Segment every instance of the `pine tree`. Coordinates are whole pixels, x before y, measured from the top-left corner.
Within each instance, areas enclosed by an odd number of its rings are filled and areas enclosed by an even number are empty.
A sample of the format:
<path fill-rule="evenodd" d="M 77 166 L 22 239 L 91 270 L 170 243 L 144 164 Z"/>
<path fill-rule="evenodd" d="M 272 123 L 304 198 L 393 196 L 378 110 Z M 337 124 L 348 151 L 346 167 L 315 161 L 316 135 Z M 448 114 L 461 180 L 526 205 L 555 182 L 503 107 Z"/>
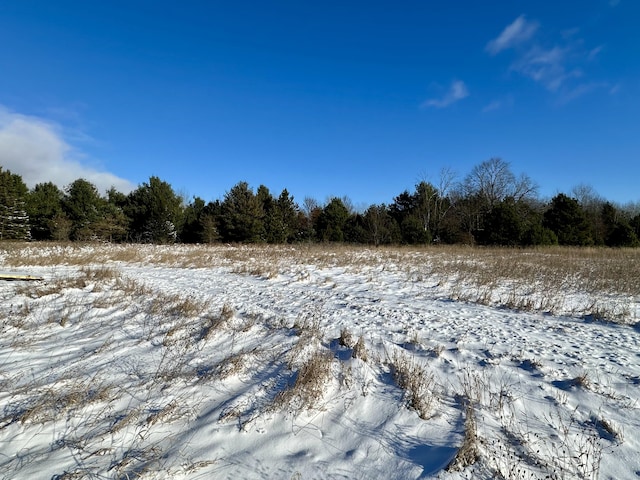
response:
<path fill-rule="evenodd" d="M 66 194 L 63 200 L 63 210 L 66 216 L 71 222 L 71 229 L 70 236 L 72 240 L 94 240 L 99 238 L 99 231 L 98 225 L 102 218 L 103 213 L 106 200 L 101 197 L 95 185 L 88 181 L 82 178 L 76 180 L 69 185 L 66 190 Z"/>
<path fill-rule="evenodd" d="M 52 240 L 57 238 L 59 233 L 54 231 L 56 223 L 54 219 L 59 219 L 63 213 L 62 202 L 64 194 L 56 185 L 51 182 L 37 184 L 29 193 L 27 199 L 27 212 L 30 218 L 32 238 L 36 240 Z"/>
<path fill-rule="evenodd" d="M 323 209 L 318 219 L 318 236 L 320 241 L 343 242 L 345 239 L 344 230 L 350 214 L 348 209 L 342 200 L 334 196 Z"/>
<path fill-rule="evenodd" d="M 226 193 L 223 201 L 221 205 L 221 232 L 223 241 L 230 242 L 261 242 L 265 240 L 264 213 L 263 204 L 258 196 L 254 194 L 247 182 L 238 182 L 230 191 Z"/>
<path fill-rule="evenodd" d="M 130 232 L 134 240 L 143 242 L 160 243 L 174 243 L 177 239 L 179 230 L 182 226 L 183 212 L 183 199 L 176 194 L 170 184 L 152 175 L 148 183 L 144 183 L 129 195 L 124 211 L 131 221 Z"/>
<path fill-rule="evenodd" d="M 285 188 L 278 198 L 269 202 L 264 204 L 265 214 L 265 225 L 267 241 L 271 243 L 288 243 L 294 241 L 296 237 L 298 228 L 298 208 L 293 199 Z"/>
<path fill-rule="evenodd" d="M 10 239 L 11 240 L 31 240 L 29 220 L 26 208 L 26 201 L 28 190 L 20 175 L 14 174 L 7 170 L 3 170 L 0 166 L 0 240 Z"/>
<path fill-rule="evenodd" d="M 183 227 L 180 236 L 181 241 L 185 243 L 203 243 L 204 241 L 205 226 L 203 221 L 203 217 L 205 209 L 205 201 L 199 197 L 194 197 L 192 201 L 187 205 L 184 211 Z"/>
<path fill-rule="evenodd" d="M 590 227 L 585 214 L 577 200 L 569 197 L 561 193 L 554 197 L 551 202 L 550 208 L 544 213 L 543 222 L 543 226 L 553 231 L 557 237 L 560 245 L 568 245 L 581 246 L 593 244 L 593 240 L 590 234 Z"/>

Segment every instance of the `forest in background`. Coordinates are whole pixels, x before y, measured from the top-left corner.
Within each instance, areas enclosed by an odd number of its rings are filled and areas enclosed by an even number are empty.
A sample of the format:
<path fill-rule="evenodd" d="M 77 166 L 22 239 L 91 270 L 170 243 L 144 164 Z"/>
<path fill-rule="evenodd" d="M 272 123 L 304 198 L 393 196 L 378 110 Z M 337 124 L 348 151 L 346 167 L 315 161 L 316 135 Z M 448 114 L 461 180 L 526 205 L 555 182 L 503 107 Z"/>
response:
<path fill-rule="evenodd" d="M 554 245 L 627 247 L 640 247 L 640 204 L 617 205 L 599 196 L 591 186 L 579 185 L 568 193 L 559 193 L 549 200 L 539 198 L 537 185 L 526 175 L 515 176 L 508 162 L 498 158 L 492 158 L 477 165 L 461 180 L 449 170 L 443 170 L 435 183 L 420 180 L 412 191 L 406 190 L 400 193 L 388 204 L 376 204 L 356 210 L 348 197 L 331 197 L 323 203 L 308 197 L 299 205 L 286 189 L 274 196 L 264 184 L 254 190 L 248 183 L 241 181 L 224 194 L 223 198 L 208 203 L 198 197 L 187 199 L 177 193 L 170 184 L 153 175 L 128 195 L 111 188 L 102 195 L 91 182 L 81 178 L 62 189 L 51 182 L 39 183 L 29 190 L 21 176 L 0 167 L 0 240 L 98 241 L 144 243 L 191 243 L 238 242 L 259 243 L 338 242 L 375 245 L 396 244 L 466 244 L 516 246 Z"/>

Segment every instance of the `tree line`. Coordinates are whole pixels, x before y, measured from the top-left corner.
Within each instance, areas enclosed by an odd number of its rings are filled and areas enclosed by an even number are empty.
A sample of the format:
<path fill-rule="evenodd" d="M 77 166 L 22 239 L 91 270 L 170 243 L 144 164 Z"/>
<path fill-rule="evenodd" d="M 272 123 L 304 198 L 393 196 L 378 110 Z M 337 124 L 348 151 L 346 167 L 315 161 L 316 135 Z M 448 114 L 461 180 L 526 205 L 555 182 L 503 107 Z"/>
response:
<path fill-rule="evenodd" d="M 578 186 L 569 194 L 559 193 L 550 200 L 540 200 L 536 184 L 526 175 L 515 176 L 506 160 L 492 158 L 477 165 L 460 181 L 448 170 L 443 171 L 437 183 L 419 181 L 414 190 L 401 192 L 388 204 L 374 204 L 360 211 L 355 210 L 348 198 L 333 197 L 322 203 L 307 197 L 300 206 L 285 188 L 277 197 L 263 184 L 255 191 L 245 182 L 239 182 L 224 194 L 224 198 L 207 203 L 198 196 L 188 200 L 177 194 L 170 184 L 154 176 L 127 195 L 112 188 L 103 195 L 86 179 L 77 179 L 62 190 L 52 182 L 40 183 L 28 189 L 20 176 L 0 167 L 0 240 L 108 241 L 112 242 L 183 243 L 246 242 L 256 243 L 343 242 L 375 245 L 448 243 L 513 246 L 558 245 L 629 247 L 640 246 L 640 214 L 637 207 L 616 205 L 598 196 L 589 186 Z"/>

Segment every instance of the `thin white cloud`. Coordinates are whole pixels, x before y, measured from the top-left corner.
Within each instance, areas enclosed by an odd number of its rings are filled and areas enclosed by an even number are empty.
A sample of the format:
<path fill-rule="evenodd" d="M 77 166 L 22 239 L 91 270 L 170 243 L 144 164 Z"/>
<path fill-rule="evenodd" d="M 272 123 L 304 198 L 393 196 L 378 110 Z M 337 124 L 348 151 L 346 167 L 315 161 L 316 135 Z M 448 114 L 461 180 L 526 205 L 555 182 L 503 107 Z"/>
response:
<path fill-rule="evenodd" d="M 451 83 L 449 90 L 440 98 L 436 98 L 428 100 L 422 105 L 425 107 L 443 108 L 452 104 L 469 96 L 469 92 L 467 87 L 463 81 L 456 80 Z"/>
<path fill-rule="evenodd" d="M 560 104 L 566 104 L 578 98 L 598 90 L 608 91 L 611 95 L 612 86 L 606 82 L 590 82 L 579 84 L 562 92 L 559 98 Z"/>
<path fill-rule="evenodd" d="M 484 113 L 493 112 L 499 110 L 506 109 L 512 107 L 514 103 L 513 95 L 509 94 L 501 98 L 492 100 L 492 101 L 483 107 L 482 112 Z"/>
<path fill-rule="evenodd" d="M 485 113 L 498 110 L 502 107 L 502 101 L 498 100 L 494 100 L 485 106 L 481 111 Z"/>
<path fill-rule="evenodd" d="M 512 69 L 523 75 L 528 77 L 541 84 L 550 91 L 555 92 L 559 90 L 568 79 L 582 77 L 582 71 L 578 68 L 567 69 L 568 59 L 572 51 L 568 48 L 563 48 L 555 46 L 547 50 L 534 46 L 525 54 L 512 65 Z"/>
<path fill-rule="evenodd" d="M 590 50 L 587 57 L 589 61 L 592 61 L 596 59 L 603 50 L 605 46 L 601 45 Z"/>
<path fill-rule="evenodd" d="M 22 176 L 25 183 L 31 188 L 39 183 L 52 182 L 62 188 L 81 177 L 94 184 L 102 193 L 112 187 L 126 194 L 135 188 L 132 183 L 113 174 L 83 163 L 81 154 L 75 150 L 64 140 L 61 128 L 53 123 L 37 117 L 24 115 L 12 112 L 0 105 L 0 167 Z"/>
<path fill-rule="evenodd" d="M 503 51 L 514 47 L 525 42 L 533 37 L 539 25 L 535 22 L 527 21 L 524 15 L 521 15 L 504 29 L 500 35 L 486 44 L 486 49 L 491 55 L 495 55 Z"/>
<path fill-rule="evenodd" d="M 494 55 L 505 50 L 514 50 L 515 57 L 510 66 L 510 70 L 529 78 L 560 97 L 560 101 L 564 103 L 596 90 L 593 86 L 601 84 L 585 78 L 584 68 L 591 62 L 597 58 L 604 49 L 602 45 L 589 49 L 585 48 L 584 40 L 579 37 L 581 30 L 577 28 L 566 29 L 560 32 L 555 41 L 545 42 L 536 33 L 540 24 L 536 22 L 528 21 L 522 15 L 504 29 L 500 36 L 488 43 L 486 49 L 489 54 Z"/>

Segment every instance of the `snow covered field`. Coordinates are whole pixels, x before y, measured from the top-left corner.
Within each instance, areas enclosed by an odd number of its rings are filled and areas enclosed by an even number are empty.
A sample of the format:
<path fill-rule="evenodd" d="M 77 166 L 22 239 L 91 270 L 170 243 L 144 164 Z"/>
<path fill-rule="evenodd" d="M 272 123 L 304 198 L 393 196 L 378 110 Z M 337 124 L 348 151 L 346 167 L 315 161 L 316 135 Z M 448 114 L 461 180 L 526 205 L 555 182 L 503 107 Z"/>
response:
<path fill-rule="evenodd" d="M 0 248 L 0 268 L 45 277 L 45 282 L 0 282 L 0 477 L 9 479 L 144 478 L 366 479 L 473 478 L 636 479 L 640 477 L 640 296 L 638 292 L 640 255 L 631 251 L 563 251 L 360 249 L 316 247 L 40 245 L 26 244 Z"/>

